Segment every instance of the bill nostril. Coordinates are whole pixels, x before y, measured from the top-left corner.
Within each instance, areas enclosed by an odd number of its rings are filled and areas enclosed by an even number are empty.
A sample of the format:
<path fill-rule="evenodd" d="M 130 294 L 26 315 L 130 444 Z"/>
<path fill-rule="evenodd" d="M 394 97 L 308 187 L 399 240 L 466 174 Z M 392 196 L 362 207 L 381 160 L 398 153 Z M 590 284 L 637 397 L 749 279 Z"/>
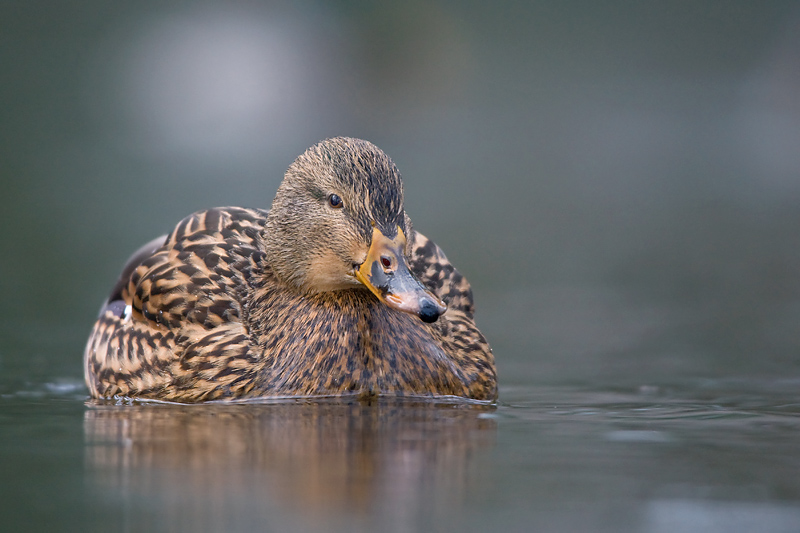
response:
<path fill-rule="evenodd" d="M 384 269 L 390 269 L 392 266 L 392 262 L 390 257 L 384 255 L 380 257 L 380 261 Z"/>

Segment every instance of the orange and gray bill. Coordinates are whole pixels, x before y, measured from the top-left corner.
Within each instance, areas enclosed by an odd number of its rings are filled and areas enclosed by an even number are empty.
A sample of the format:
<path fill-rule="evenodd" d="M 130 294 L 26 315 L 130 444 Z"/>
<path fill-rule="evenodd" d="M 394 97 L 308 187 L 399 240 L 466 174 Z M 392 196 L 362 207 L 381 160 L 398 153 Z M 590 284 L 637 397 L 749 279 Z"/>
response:
<path fill-rule="evenodd" d="M 446 310 L 446 305 L 423 285 L 411 271 L 407 263 L 404 253 L 406 242 L 405 235 L 399 227 L 394 239 L 387 238 L 377 227 L 373 231 L 372 243 L 368 251 L 367 258 L 355 272 L 356 278 L 389 307 L 411 314 L 415 314 L 423 321 L 429 323 L 435 322 Z"/>

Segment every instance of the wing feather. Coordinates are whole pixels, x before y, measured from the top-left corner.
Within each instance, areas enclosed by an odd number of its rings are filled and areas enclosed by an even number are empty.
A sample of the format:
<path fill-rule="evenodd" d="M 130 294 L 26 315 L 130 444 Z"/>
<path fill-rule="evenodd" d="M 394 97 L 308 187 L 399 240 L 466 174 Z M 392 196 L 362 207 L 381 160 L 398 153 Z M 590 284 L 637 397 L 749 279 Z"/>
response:
<path fill-rule="evenodd" d="M 217 208 L 196 213 L 182 220 L 168 236 L 150 242 L 131 257 L 101 314 L 87 346 L 85 359 L 95 377 L 89 385 L 102 396 L 122 395 L 132 397 L 158 390 L 169 390 L 172 397 L 188 401 L 231 395 L 230 384 L 244 374 L 254 372 L 248 332 L 243 320 L 247 310 L 244 300 L 252 270 L 258 268 L 263 257 L 259 244 L 260 232 L 264 225 L 266 211 L 240 208 Z M 104 386 L 98 377 L 115 375 L 116 385 Z"/>
<path fill-rule="evenodd" d="M 410 265 L 412 270 L 426 286 L 447 304 L 448 308 L 464 312 L 468 317 L 472 318 L 474 314 L 474 304 L 471 286 L 464 276 L 451 264 L 440 247 L 419 232 L 414 231 L 411 243 Z"/>

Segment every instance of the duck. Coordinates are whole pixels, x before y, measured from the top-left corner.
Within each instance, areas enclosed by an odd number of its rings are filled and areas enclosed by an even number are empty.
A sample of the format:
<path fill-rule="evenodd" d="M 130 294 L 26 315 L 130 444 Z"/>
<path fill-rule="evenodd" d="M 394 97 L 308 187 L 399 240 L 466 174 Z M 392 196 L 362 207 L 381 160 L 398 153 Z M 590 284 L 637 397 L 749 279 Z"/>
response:
<path fill-rule="evenodd" d="M 84 350 L 84 376 L 92 399 L 151 400 L 184 403 L 318 397 L 395 398 L 449 398 L 493 402 L 497 400 L 497 375 L 493 351 L 475 323 L 472 287 L 434 242 L 415 230 L 405 210 L 402 178 L 395 164 L 380 148 L 365 140 L 338 136 L 316 143 L 289 165 L 270 208 L 220 207 L 197 212 L 181 220 L 169 234 L 150 241 L 131 256 L 101 309 Z"/>

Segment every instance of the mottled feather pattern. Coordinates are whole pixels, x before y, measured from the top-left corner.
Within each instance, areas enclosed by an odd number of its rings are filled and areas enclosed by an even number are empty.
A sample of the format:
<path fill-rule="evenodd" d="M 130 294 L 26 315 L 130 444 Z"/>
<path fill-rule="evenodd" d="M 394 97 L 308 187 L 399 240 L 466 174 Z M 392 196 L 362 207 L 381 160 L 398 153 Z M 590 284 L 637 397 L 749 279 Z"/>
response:
<path fill-rule="evenodd" d="M 447 259 L 443 251 L 432 241 L 415 231 L 411 240 L 410 266 L 420 279 L 438 296 L 445 301 L 449 309 L 462 311 L 468 318 L 472 319 L 474 314 L 474 305 L 472 292 L 469 282 L 451 264 Z"/>
<path fill-rule="evenodd" d="M 252 324 L 255 343 L 263 348 L 264 370 L 259 378 L 258 392 L 265 395 L 274 390 L 282 390 L 293 396 L 332 395 L 347 393 L 410 395 L 442 394 L 463 396 L 469 389 L 462 383 L 467 379 L 459 365 L 446 355 L 437 342 L 438 333 L 431 328 L 418 328 L 419 319 L 390 309 L 365 290 L 345 291 L 307 296 L 300 299 L 287 299 L 284 292 L 277 288 L 267 270 L 256 292 L 255 308 L 270 310 L 271 320 L 259 320 Z M 296 335 L 296 331 L 306 331 L 307 335 Z"/>
<path fill-rule="evenodd" d="M 488 344 L 472 322 L 472 294 L 468 282 L 448 263 L 442 251 L 431 241 L 415 231 L 410 264 L 421 280 L 450 306 L 447 314 L 428 326 L 414 317 L 385 307 L 367 290 L 341 291 L 310 296 L 288 296 L 276 281 L 259 248 L 260 231 L 266 211 L 236 208 L 219 208 L 192 215 L 181 221 L 162 247 L 135 268 L 122 295 L 132 314 L 126 319 L 107 309 L 98 320 L 87 347 L 86 363 L 90 368 L 92 394 L 101 397 L 168 397 L 176 401 L 192 402 L 225 398 L 353 394 L 452 395 L 491 400 L 496 394 L 494 369 Z M 464 354 L 456 360 L 447 353 Z"/>
<path fill-rule="evenodd" d="M 102 313 L 91 336 L 86 359 L 96 380 L 90 381 L 90 390 L 100 396 L 168 396 L 180 401 L 197 401 L 216 396 L 236 396 L 227 387 L 245 371 L 251 371 L 255 361 L 250 358 L 250 340 L 242 320 L 247 311 L 243 306 L 250 272 L 264 256 L 255 246 L 264 222 L 265 211 L 234 208 L 220 208 L 198 213 L 183 219 L 168 237 L 164 245 L 133 270 L 121 297 L 131 308 L 130 316 L 122 317 L 109 310 Z M 214 380 L 214 390 L 193 390 L 198 384 Z"/>

